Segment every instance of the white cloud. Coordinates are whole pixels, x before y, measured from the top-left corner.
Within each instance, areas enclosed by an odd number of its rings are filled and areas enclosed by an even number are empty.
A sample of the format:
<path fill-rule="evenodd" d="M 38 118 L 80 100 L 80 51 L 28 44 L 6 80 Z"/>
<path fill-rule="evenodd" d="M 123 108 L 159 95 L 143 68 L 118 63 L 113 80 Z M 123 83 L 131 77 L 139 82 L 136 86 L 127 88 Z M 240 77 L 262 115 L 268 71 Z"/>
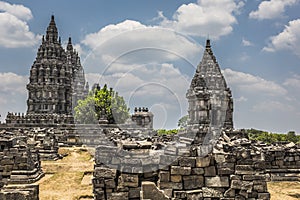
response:
<path fill-rule="evenodd" d="M 114 90 L 119 92 L 119 94 L 125 98 L 126 102 L 130 107 L 132 111 L 134 107 L 145 106 L 149 108 L 154 107 L 163 109 L 167 115 L 161 116 L 157 109 L 153 110 L 155 116 L 154 119 L 154 124 L 155 128 L 173 128 L 177 126 L 177 122 L 180 117 L 186 114 L 187 108 L 187 102 L 185 95 L 190 83 L 190 78 L 185 75 L 181 74 L 179 70 L 172 64 L 166 63 L 162 63 L 160 64 L 151 64 L 137 65 L 133 68 L 123 64 L 123 69 L 128 69 L 128 71 L 123 70 L 119 72 L 115 73 L 108 72 L 107 74 L 103 74 L 89 73 L 86 75 L 87 79 L 91 84 L 97 82 L 102 86 L 106 83 L 110 87 L 114 88 Z M 160 127 L 160 121 L 166 121 L 165 127 Z M 163 118 L 167 116 L 167 119 Z"/>
<path fill-rule="evenodd" d="M 11 94 L 18 93 L 25 93 L 26 91 L 26 85 L 28 81 L 28 77 L 26 76 L 21 76 L 11 72 L 7 72 L 9 73 L 0 73 L 0 93 L 13 93 Z"/>
<path fill-rule="evenodd" d="M 237 21 L 234 15 L 239 13 L 239 9 L 244 6 L 244 2 L 239 0 L 237 4 L 237 2 L 233 0 L 199 0 L 197 4 L 196 3 L 184 4 L 180 6 L 174 14 L 173 19 L 169 20 L 160 13 L 159 14 L 160 18 L 162 19 L 161 26 L 174 29 L 175 30 L 189 35 L 215 38 L 219 38 L 221 36 L 226 35 L 232 32 L 233 28 L 232 26 L 237 23 Z"/>
<path fill-rule="evenodd" d="M 242 45 L 245 46 L 253 46 L 253 43 L 249 41 L 244 38 L 242 40 Z"/>
<path fill-rule="evenodd" d="M 235 99 L 236 102 L 245 102 L 249 100 L 245 97 L 243 96 L 239 96 L 241 97 Z"/>
<path fill-rule="evenodd" d="M 260 77 L 245 73 L 231 70 L 232 69 L 226 69 L 222 71 L 224 75 L 229 84 L 230 85 L 238 88 L 242 91 L 245 91 L 257 94 L 257 95 L 261 95 L 280 96 L 287 94 L 287 90 L 278 84 L 274 82 L 266 80 Z"/>
<path fill-rule="evenodd" d="M 264 51 L 273 52 L 281 50 L 289 50 L 295 54 L 300 57 L 300 18 L 296 20 L 290 21 L 289 23 L 282 32 L 277 35 L 270 38 L 270 42 L 267 47 L 262 48 Z"/>
<path fill-rule="evenodd" d="M 0 28 L 1 26 L 0 35 L 0 46 L 7 47 L 5 48 L 10 48 L 27 47 L 35 45 L 38 41 L 40 37 L 31 32 L 27 23 L 27 20 L 31 19 L 32 15 L 30 9 L 21 5 L 10 4 L 2 1 L 0 1 L 0 10 L 4 12 L 0 12 Z"/>
<path fill-rule="evenodd" d="M 288 87 L 300 89 L 300 76 L 298 75 L 293 75 L 293 77 L 289 78 L 287 78 L 283 84 L 283 85 Z"/>
<path fill-rule="evenodd" d="M 10 72 L 8 73 L 0 73 L 0 105 L 0 109 L 1 121 L 4 121 L 7 112 L 24 112 L 26 108 L 26 100 L 27 94 L 26 85 L 28 81 L 28 77 L 26 76 L 21 76 Z"/>
<path fill-rule="evenodd" d="M 202 48 L 196 42 L 192 41 L 181 35 L 171 30 L 155 26 L 148 26 L 144 25 L 139 22 L 130 20 L 127 20 L 114 25 L 109 25 L 101 29 L 95 33 L 89 34 L 80 42 L 91 49 L 88 55 L 90 61 L 94 59 L 93 65 L 97 63 L 103 66 L 106 66 L 112 62 L 119 62 L 132 64 L 136 63 L 163 62 L 173 60 L 185 59 L 189 62 L 193 62 L 195 58 L 200 52 Z"/>
<path fill-rule="evenodd" d="M 288 104 L 277 101 L 265 101 L 253 106 L 252 110 L 256 112 L 279 112 L 277 111 L 284 112 L 289 112 L 294 110 L 293 106 L 292 106 Z"/>
<path fill-rule="evenodd" d="M 258 9 L 258 10 L 250 12 L 249 16 L 250 18 L 262 20 L 263 19 L 272 19 L 280 17 L 282 17 L 282 16 L 285 11 L 286 7 L 295 5 L 296 4 L 300 1 L 297 0 L 272 0 L 268 1 L 263 1 L 259 4 Z"/>
<path fill-rule="evenodd" d="M 11 14 L 15 16 L 20 19 L 29 20 L 33 17 L 30 9 L 22 5 L 12 4 L 6 3 L 8 2 L 0 1 L 0 11 L 3 11 Z"/>

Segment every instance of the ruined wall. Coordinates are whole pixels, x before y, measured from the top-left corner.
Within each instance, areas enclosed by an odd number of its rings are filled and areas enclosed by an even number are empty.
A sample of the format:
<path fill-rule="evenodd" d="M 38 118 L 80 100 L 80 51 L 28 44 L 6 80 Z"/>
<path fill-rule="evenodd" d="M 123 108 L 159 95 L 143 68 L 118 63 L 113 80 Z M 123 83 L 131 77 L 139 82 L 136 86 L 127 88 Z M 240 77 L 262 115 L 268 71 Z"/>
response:
<path fill-rule="evenodd" d="M 300 179 L 300 147 L 292 143 L 285 145 L 272 146 L 268 146 L 264 148 L 264 155 L 266 162 L 265 161 L 266 167 L 266 172 L 269 176 L 269 181 L 299 181 Z"/>
<path fill-rule="evenodd" d="M 17 185 L 13 186 L 13 185 L 8 187 L 2 188 L 0 190 L 0 199 L 3 200 L 39 200 L 39 185 Z"/>
<path fill-rule="evenodd" d="M 270 199 L 270 195 L 267 190 L 266 178 L 266 169 L 265 160 L 260 151 L 254 151 L 251 143 L 243 143 L 240 141 L 235 144 L 231 142 L 226 142 L 221 138 L 214 148 L 212 153 L 204 157 L 199 157 L 200 153 L 200 146 L 191 146 L 188 152 L 182 153 L 183 149 L 174 147 L 173 149 L 165 150 L 163 155 L 160 155 L 157 160 L 149 159 L 147 163 L 138 163 L 145 161 L 141 156 L 140 160 L 138 157 L 129 159 L 124 154 L 124 158 L 116 157 L 116 152 L 120 152 L 117 147 L 99 146 L 96 151 L 95 160 L 96 161 L 93 182 L 95 199 L 110 199 L 112 200 L 129 199 L 133 200 L 138 199 L 149 198 L 146 196 L 140 196 L 141 187 L 146 183 L 150 181 L 159 188 L 153 192 L 153 195 L 159 195 L 157 191 L 161 191 L 162 199 L 174 198 L 175 199 L 251 199 Z M 146 168 L 151 169 L 159 168 L 158 170 L 145 172 Z M 148 195 L 146 190 L 142 194 Z"/>
<path fill-rule="evenodd" d="M 39 157 L 37 150 L 31 149 L 27 144 L 27 137 L 15 135 L 9 132 L 2 131 L 0 134 L 0 199 L 6 200 L 23 199 L 37 200 L 39 199 L 38 195 L 39 191 L 38 185 L 29 185 L 40 179 L 44 174 L 41 169 Z"/>

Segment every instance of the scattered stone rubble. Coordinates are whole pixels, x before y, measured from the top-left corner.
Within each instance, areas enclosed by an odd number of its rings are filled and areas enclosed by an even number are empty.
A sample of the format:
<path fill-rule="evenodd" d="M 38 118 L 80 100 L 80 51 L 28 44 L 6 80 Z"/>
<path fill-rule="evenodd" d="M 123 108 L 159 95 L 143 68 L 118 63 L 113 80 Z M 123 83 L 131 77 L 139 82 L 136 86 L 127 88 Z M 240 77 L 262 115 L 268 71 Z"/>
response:
<path fill-rule="evenodd" d="M 29 185 L 40 179 L 44 174 L 41 169 L 40 161 L 38 151 L 34 149 L 31 149 L 27 143 L 27 136 L 17 136 L 9 132 L 1 131 L 0 136 L 0 143 L 1 147 L 0 156 L 0 199 L 30 199 L 34 200 L 38 199 L 38 195 L 39 191 L 38 185 Z"/>
<path fill-rule="evenodd" d="M 159 150 L 152 150 L 152 143 L 136 142 L 136 145 L 132 145 L 121 143 L 115 147 L 102 145 L 97 148 L 95 158 L 95 167 L 93 180 L 95 199 L 109 199 L 114 200 L 129 199 L 133 200 L 138 199 L 149 199 L 149 196 L 160 196 L 160 199 L 249 199 L 270 199 L 266 184 L 267 178 L 265 161 L 261 151 L 253 151 L 250 140 L 244 139 L 230 139 L 224 132 L 222 138 L 215 144 L 212 152 L 203 157 L 199 157 L 202 153 L 199 145 L 188 145 L 184 149 L 182 143 L 177 144 L 178 148 L 172 148 L 164 149 L 163 154 Z M 144 157 L 147 150 L 150 155 L 158 155 L 156 156 Z M 152 194 L 149 194 L 148 187 L 152 188 Z M 153 189 L 153 184 L 157 185 L 157 189 Z M 169 142 L 161 143 L 162 147 Z"/>
<path fill-rule="evenodd" d="M 226 199 L 270 199 L 270 195 L 267 190 L 267 181 L 299 180 L 300 152 L 300 147 L 292 143 L 284 145 L 268 145 L 261 142 L 251 141 L 245 137 L 245 132 L 241 131 L 222 132 L 222 135 L 213 146 L 212 152 L 204 156 L 199 144 L 186 145 L 183 149 L 183 137 L 174 136 L 173 140 L 177 142 L 182 141 L 175 146 L 171 139 L 165 140 L 148 140 L 138 141 L 138 137 L 132 140 L 128 138 L 124 140 L 119 139 L 117 145 L 115 140 L 112 144 L 101 145 L 96 149 L 95 160 L 95 167 L 93 181 L 95 199 L 105 199 L 116 200 L 129 199 L 133 200 L 138 199 Z M 172 146 L 166 145 L 172 142 Z M 164 149 L 164 145 L 169 147 Z"/>

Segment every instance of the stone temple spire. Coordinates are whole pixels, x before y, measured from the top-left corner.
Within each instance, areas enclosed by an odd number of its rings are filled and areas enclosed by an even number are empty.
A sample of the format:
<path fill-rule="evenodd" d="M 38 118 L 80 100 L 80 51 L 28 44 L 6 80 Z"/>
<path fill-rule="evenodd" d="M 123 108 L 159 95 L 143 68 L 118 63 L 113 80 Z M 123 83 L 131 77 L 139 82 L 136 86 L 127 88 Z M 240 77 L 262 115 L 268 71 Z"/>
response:
<path fill-rule="evenodd" d="M 63 123 L 72 123 L 73 119 L 73 108 L 77 105 L 77 101 L 84 98 L 87 95 L 88 89 L 86 85 L 83 68 L 79 61 L 79 57 L 72 45 L 70 37 L 66 50 L 64 49 L 59 41 L 57 28 L 54 19 L 52 15 L 50 23 L 46 31 L 46 39 L 42 39 L 42 43 L 38 50 L 36 59 L 33 64 L 30 73 L 30 80 L 27 86 L 28 91 L 27 110 L 27 115 L 33 116 L 38 119 L 43 118 L 40 116 L 46 116 L 50 119 L 54 119 L 56 116 L 67 116 L 68 120 Z"/>
<path fill-rule="evenodd" d="M 72 51 L 73 49 L 72 40 L 71 42 L 71 38 L 70 36 L 68 40 L 67 49 L 68 51 Z"/>
<path fill-rule="evenodd" d="M 195 74 L 193 78 L 189 89 L 187 92 L 187 98 L 189 102 L 189 124 L 193 126 L 205 128 L 211 127 L 213 126 L 219 128 L 233 128 L 233 100 L 231 94 L 231 90 L 227 86 L 225 79 L 221 72 L 221 70 L 211 48 L 210 40 L 208 39 L 206 42 L 206 46 L 203 55 L 202 59 L 198 66 Z"/>
<path fill-rule="evenodd" d="M 52 43 L 56 43 L 58 38 L 58 32 L 54 18 L 54 15 L 52 15 L 51 18 L 51 20 L 47 29 L 46 34 L 46 41 Z"/>

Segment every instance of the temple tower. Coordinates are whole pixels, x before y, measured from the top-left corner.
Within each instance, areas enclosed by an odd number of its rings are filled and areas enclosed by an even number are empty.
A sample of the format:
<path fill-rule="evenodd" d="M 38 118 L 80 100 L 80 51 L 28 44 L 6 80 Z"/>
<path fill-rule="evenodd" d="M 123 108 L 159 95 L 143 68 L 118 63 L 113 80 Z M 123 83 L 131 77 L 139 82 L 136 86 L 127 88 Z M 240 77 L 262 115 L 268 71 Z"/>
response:
<path fill-rule="evenodd" d="M 206 40 L 206 45 L 202 59 L 200 63 L 197 67 L 196 72 L 192 80 L 190 87 L 187 92 L 187 97 L 189 104 L 188 115 L 189 113 L 189 125 L 191 126 L 198 127 L 205 130 L 207 128 L 211 127 L 228 129 L 229 128 L 233 128 L 233 101 L 231 91 L 227 86 L 226 82 L 222 74 L 218 63 L 211 49 L 210 40 Z"/>
<path fill-rule="evenodd" d="M 53 16 L 51 16 L 51 20 L 46 32 L 46 37 L 43 36 L 41 45 L 38 50 L 36 58 L 31 68 L 29 82 L 27 86 L 28 91 L 27 110 L 27 115 L 47 114 L 68 115 L 68 116 L 72 115 L 73 109 L 76 105 L 78 100 L 84 98 L 88 92 L 88 83 L 85 82 L 84 71 L 79 58 L 78 54 L 73 47 L 71 40 L 71 38 L 69 38 L 66 51 L 62 46 L 60 37 L 58 37 L 58 33 L 55 21 Z"/>

